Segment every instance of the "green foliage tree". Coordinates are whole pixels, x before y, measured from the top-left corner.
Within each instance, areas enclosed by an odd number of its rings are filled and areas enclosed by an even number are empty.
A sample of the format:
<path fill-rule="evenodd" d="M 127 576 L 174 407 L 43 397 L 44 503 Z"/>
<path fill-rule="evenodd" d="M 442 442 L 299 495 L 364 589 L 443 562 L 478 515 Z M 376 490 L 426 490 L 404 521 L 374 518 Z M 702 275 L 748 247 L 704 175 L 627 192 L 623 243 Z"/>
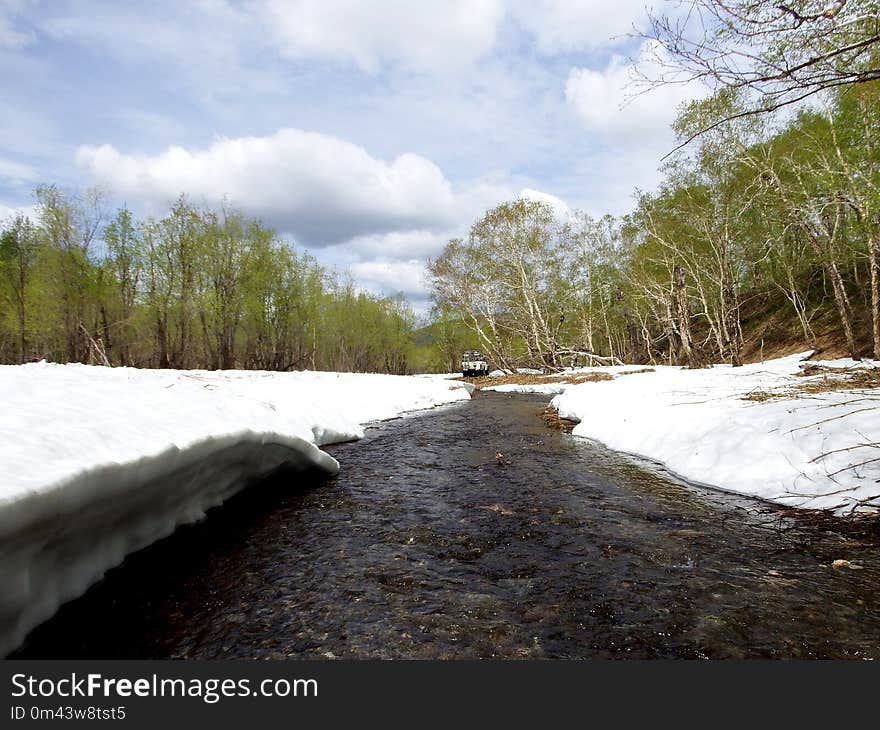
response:
<path fill-rule="evenodd" d="M 749 334 L 744 325 L 744 310 L 753 313 L 786 307 L 808 346 L 818 344 L 815 322 L 837 319 L 839 336 L 851 357 L 867 354 L 864 322 L 870 322 L 871 353 L 880 355 L 880 83 L 865 83 L 838 90 L 823 106 L 804 110 L 777 127 L 756 116 L 741 116 L 743 93 L 729 89 L 682 109 L 674 128 L 680 139 L 695 136 L 697 141 L 667 162 L 664 180 L 656 194 L 638 194 L 634 211 L 620 219 L 577 214 L 562 223 L 537 204 L 520 200 L 497 207 L 475 223 L 467 240 L 454 239 L 429 266 L 435 302 L 467 324 L 498 365 L 510 363 L 556 368 L 573 361 L 571 354 L 589 362 L 601 358 L 700 365 L 716 360 L 741 365 Z"/>
<path fill-rule="evenodd" d="M 0 277 L 2 277 L 2 287 L 0 291 L 9 311 L 14 311 L 16 320 L 18 355 L 18 362 L 24 363 L 28 356 L 28 330 L 29 288 L 31 284 L 32 274 L 37 262 L 38 244 L 33 224 L 25 217 L 19 214 L 14 217 L 0 236 Z"/>
<path fill-rule="evenodd" d="M 58 361 L 151 367 L 363 370 L 394 373 L 410 373 L 414 351 L 415 316 L 401 297 L 382 298 L 363 293 L 280 240 L 274 232 L 225 203 L 217 210 L 199 209 L 182 195 L 163 219 L 136 221 L 130 210 L 120 209 L 105 223 L 100 194 L 91 191 L 79 196 L 48 185 L 37 190 L 38 212 L 36 224 L 20 216 L 0 227 L 0 362 L 21 362 L 35 356 Z"/>

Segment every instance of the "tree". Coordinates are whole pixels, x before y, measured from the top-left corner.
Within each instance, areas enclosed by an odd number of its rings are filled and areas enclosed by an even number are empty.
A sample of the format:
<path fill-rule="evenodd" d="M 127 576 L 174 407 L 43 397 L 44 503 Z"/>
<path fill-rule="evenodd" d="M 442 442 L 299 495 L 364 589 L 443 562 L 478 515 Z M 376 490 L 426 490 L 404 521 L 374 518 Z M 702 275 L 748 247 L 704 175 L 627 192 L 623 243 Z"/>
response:
<path fill-rule="evenodd" d="M 0 236 L 0 273 L 8 286 L 17 316 L 19 362 L 25 362 L 28 354 L 27 329 L 28 287 L 37 258 L 38 249 L 34 226 L 27 217 L 17 214 Z"/>
<path fill-rule="evenodd" d="M 428 262 L 428 271 L 435 301 L 441 309 L 455 312 L 475 334 L 479 342 L 479 347 L 485 349 L 492 360 L 508 370 L 512 368 L 511 359 L 516 354 L 502 327 L 504 292 L 487 265 L 485 253 L 461 239 L 451 239 L 438 258 Z"/>
<path fill-rule="evenodd" d="M 875 84 L 863 86 L 837 96 L 837 104 L 829 110 L 827 117 L 832 142 L 830 148 L 823 146 L 820 152 L 825 174 L 834 177 L 839 196 L 855 215 L 856 223 L 863 233 L 869 269 L 873 350 L 874 358 L 880 360 L 880 85 Z"/>
<path fill-rule="evenodd" d="M 242 215 L 224 204 L 218 214 L 203 212 L 198 222 L 200 240 L 198 268 L 203 280 L 198 287 L 200 294 L 197 306 L 212 367 L 228 369 L 235 367 L 236 339 L 243 312 L 244 294 L 251 271 L 251 251 L 266 239 L 270 239 L 275 235 L 255 222 L 248 224 Z"/>
<path fill-rule="evenodd" d="M 103 237 L 106 248 L 104 264 L 108 278 L 112 283 L 113 298 L 119 313 L 114 322 L 119 337 L 119 361 L 124 365 L 133 365 L 131 334 L 139 285 L 143 276 L 144 260 L 143 242 L 134 221 L 132 212 L 122 207 L 104 229 Z M 110 327 L 107 322 L 106 305 L 103 301 L 101 307 L 104 323 L 104 336 L 108 349 L 112 349 Z"/>
<path fill-rule="evenodd" d="M 714 91 L 726 89 L 742 92 L 746 106 L 695 132 L 684 144 L 698 134 L 729 119 L 768 113 L 798 102 L 822 91 L 880 80 L 880 3 L 874 0 L 687 0 L 668 13 L 651 14 L 649 28 L 644 36 L 653 42 L 650 63 L 641 64 L 643 76 L 651 83 L 670 83 L 703 82 Z"/>
<path fill-rule="evenodd" d="M 529 363 L 553 367 L 557 365 L 559 344 L 556 337 L 557 307 L 549 286 L 552 275 L 552 251 L 558 244 L 556 225 L 552 210 L 545 204 L 535 201 L 519 199 L 502 205 L 491 210 L 471 228 L 469 245 L 476 251 L 482 252 L 483 269 L 504 291 L 504 306 L 508 318 L 506 327 L 514 331 L 526 348 Z"/>
<path fill-rule="evenodd" d="M 56 185 L 38 187 L 35 194 L 38 202 L 38 234 L 44 239 L 50 267 L 55 271 L 49 283 L 55 288 L 57 301 L 60 305 L 64 355 L 68 361 L 85 361 L 94 350 L 87 326 L 89 318 L 87 310 L 92 301 L 91 295 L 94 271 L 92 246 L 99 234 L 104 218 L 103 205 L 104 193 L 97 189 L 88 190 L 82 196 L 61 191 Z"/>
<path fill-rule="evenodd" d="M 854 358 L 859 357 L 853 326 L 853 312 L 843 272 L 842 257 L 842 238 L 844 234 L 845 210 L 841 200 L 817 168 L 816 146 L 822 147 L 830 141 L 828 125 L 821 115 L 805 111 L 788 130 L 772 139 L 764 146 L 748 152 L 744 158 L 757 174 L 756 183 L 765 199 L 776 200 L 782 211 L 783 226 L 779 241 L 784 242 L 789 231 L 807 243 L 831 285 L 833 297 L 850 355 Z"/>
<path fill-rule="evenodd" d="M 474 333 L 457 314 L 445 306 L 435 305 L 431 313 L 431 323 L 427 329 L 435 353 L 433 361 L 428 361 L 426 365 L 442 372 L 454 372 L 460 369 L 461 357 L 465 350 L 472 349 L 479 349 L 480 345 Z"/>

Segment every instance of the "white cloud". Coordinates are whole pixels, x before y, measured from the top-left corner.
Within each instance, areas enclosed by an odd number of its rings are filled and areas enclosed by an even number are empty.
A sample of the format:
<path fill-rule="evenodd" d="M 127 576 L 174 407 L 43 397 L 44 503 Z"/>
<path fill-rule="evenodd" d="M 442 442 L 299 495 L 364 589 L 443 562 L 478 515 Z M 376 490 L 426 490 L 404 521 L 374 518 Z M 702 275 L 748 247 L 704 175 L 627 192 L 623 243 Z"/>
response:
<path fill-rule="evenodd" d="M 450 231 L 464 230 L 488 208 L 515 197 L 512 187 L 496 180 L 478 179 L 455 188 L 436 164 L 421 155 L 404 153 L 389 161 L 372 156 L 362 147 L 330 135 L 287 128 L 265 137 L 220 138 L 206 148 L 194 149 L 172 146 L 157 155 L 128 154 L 108 144 L 79 146 L 76 153 L 77 164 L 116 195 L 159 214 L 182 192 L 195 202 L 215 205 L 224 199 L 310 246 L 320 246 L 350 241 L 355 248 L 397 258 L 434 252 Z"/>
<path fill-rule="evenodd" d="M 225 197 L 244 210 L 315 245 L 337 242 L 354 236 L 403 229 L 444 228 L 456 221 L 458 206 L 450 184 L 436 164 L 416 154 L 402 154 L 389 163 L 371 156 L 363 148 L 329 135 L 293 129 L 283 129 L 268 137 L 220 138 L 207 148 L 190 150 L 174 146 L 155 156 L 125 154 L 108 145 L 79 147 L 76 161 L 94 177 L 118 194 L 161 208 L 182 192 L 214 205 Z"/>
<path fill-rule="evenodd" d="M 357 0 L 262 0 L 254 6 L 269 27 L 282 53 L 290 58 L 312 58 L 352 63 L 367 71 L 374 71 L 384 65 L 397 65 L 420 71 L 445 71 L 452 67 L 464 67 L 485 56 L 492 50 L 504 21 L 512 20 L 533 38 L 538 50 L 547 55 L 576 51 L 600 49 L 620 40 L 644 17 L 647 0 L 616 0 L 612 8 L 594 0 L 447 0 L 441 3 L 418 3 L 411 0 L 378 0 L 368 3 Z"/>
<path fill-rule="evenodd" d="M 636 65 L 616 55 L 600 70 L 579 67 L 571 70 L 565 86 L 566 100 L 582 122 L 593 134 L 591 154 L 579 164 L 594 172 L 583 186 L 590 213 L 599 214 L 606 211 L 622 213 L 631 207 L 633 189 L 651 190 L 660 182 L 661 175 L 658 169 L 662 157 L 675 147 L 675 138 L 670 126 L 681 103 L 701 97 L 706 92 L 698 83 L 665 85 L 647 90 L 641 83 L 642 78 L 656 76 L 664 63 L 661 49 L 647 41 L 640 48 Z"/>
<path fill-rule="evenodd" d="M 449 239 L 455 236 L 455 231 L 437 232 L 427 230 L 412 230 L 408 231 L 394 231 L 386 233 L 357 236 L 344 243 L 347 250 L 363 259 L 383 258 L 393 260 L 410 260 L 417 258 L 422 260 L 439 254 Z"/>
<path fill-rule="evenodd" d="M 511 10 L 518 23 L 534 36 L 537 49 L 546 54 L 553 54 L 585 50 L 595 51 L 619 41 L 633 30 L 634 26 L 644 19 L 646 6 L 651 6 L 650 0 L 616 0 L 612 3 L 600 2 L 593 0 L 512 0 Z"/>
<path fill-rule="evenodd" d="M 184 93 L 207 107 L 226 108 L 239 102 L 244 88 L 255 94 L 279 93 L 284 87 L 284 79 L 274 74 L 270 64 L 276 54 L 266 43 L 267 29 L 249 6 L 223 0 L 153 1 L 149 3 L 109 3 L 98 0 L 78 0 L 74 3 L 48 3 L 32 21 L 47 38 L 82 48 L 86 56 L 98 52 L 111 58 L 130 74 L 143 70 L 148 73 L 164 92 Z M 149 110 L 154 113 L 164 113 L 162 106 L 154 104 Z M 126 78 L 125 84 L 138 83 L 137 79 Z"/>
<path fill-rule="evenodd" d="M 422 298 L 426 297 L 429 292 L 425 279 L 425 260 L 412 259 L 408 261 L 367 261 L 353 264 L 350 268 L 351 273 L 362 285 L 371 290 L 382 294 L 391 295 L 401 292 L 407 295 Z"/>
<path fill-rule="evenodd" d="M 633 184 L 648 186 L 656 177 L 656 163 L 672 139 L 667 127 L 675 103 L 659 92 L 618 112 L 627 62 L 609 57 L 608 48 L 624 52 L 635 44 L 608 42 L 638 20 L 644 0 L 600 4 L 583 0 L 453 0 L 434 4 L 397 0 L 290 0 L 155 0 L 148 5 L 69 0 L 50 3 L 24 3 L 0 16 L 14 19 L 14 29 L 38 33 L 39 46 L 2 56 L 18 64 L 6 81 L 17 96 L 0 117 L 1 159 L 14 161 L 18 168 L 0 166 L 0 199 L 26 200 L 28 163 L 64 184 L 84 186 L 97 181 L 139 213 L 160 214 L 183 191 L 197 204 L 215 204 L 223 197 L 329 259 L 338 255 L 340 266 L 383 263 L 366 273 L 386 277 L 388 264 L 420 261 L 441 251 L 448 238 L 461 234 L 490 207 L 523 194 L 565 207 L 537 189 L 548 189 L 580 208 L 625 208 Z M 82 114 L 66 114 L 72 87 L 80 90 Z M 227 136 L 211 141 L 204 131 L 220 130 Z"/>
<path fill-rule="evenodd" d="M 466 65 L 488 53 L 494 45 L 497 27 L 503 15 L 501 0 L 446 0 L 440 3 L 421 3 L 410 0 L 338 0 L 329 3 L 324 0 L 263 0 L 259 7 L 272 30 L 283 54 L 291 58 L 315 58 L 353 63 L 365 70 L 374 71 L 384 64 L 394 64 L 421 71 L 428 71 Z"/>
<path fill-rule="evenodd" d="M 153 63 L 162 59 L 173 61 L 178 76 L 191 81 L 208 79 L 211 73 L 258 76 L 254 68 L 276 53 L 288 59 L 307 59 L 349 65 L 371 72 L 387 67 L 431 73 L 467 68 L 490 55 L 505 38 L 506 28 L 513 23 L 528 35 L 540 52 L 547 55 L 605 48 L 620 41 L 644 16 L 645 0 L 616 0 L 612 7 L 592 0 L 445 0 L 441 3 L 413 2 L 409 0 L 246 0 L 190 0 L 186 2 L 154 1 L 146 13 L 128 4 L 109 4 L 94 0 L 80 0 L 76 3 L 49 4 L 31 18 L 34 27 L 50 37 L 100 47 L 126 62 Z M 15 48 L 33 41 L 33 33 L 18 30 L 0 9 L 0 46 Z M 13 8 L 25 6 L 17 0 L 1 0 Z"/>
<path fill-rule="evenodd" d="M 10 220 L 20 214 L 31 219 L 31 221 L 36 221 L 38 210 L 36 205 L 21 205 L 17 206 L 0 203 L 0 224 Z"/>
<path fill-rule="evenodd" d="M 402 291 L 412 302 L 426 301 L 430 293 L 426 278 L 426 258 L 439 255 L 450 238 L 465 235 L 470 224 L 475 221 L 476 217 L 458 228 L 440 233 L 425 231 L 395 232 L 380 235 L 355 237 L 339 247 L 364 260 L 349 264 L 348 268 L 355 279 L 368 290 L 379 294 L 392 295 Z M 566 218 L 572 214 L 570 206 L 557 196 L 537 190 L 525 188 L 520 192 L 519 197 L 542 202 L 548 204 L 560 218 Z M 491 202 L 493 205 L 514 196 L 507 196 Z M 425 310 L 425 306 L 416 306 L 419 311 Z M 486 212 L 484 207 L 479 214 Z"/>
<path fill-rule="evenodd" d="M 678 105 L 699 95 L 699 88 L 693 84 L 687 85 L 670 84 L 647 90 L 639 87 L 640 73 L 649 75 L 658 62 L 656 55 L 661 51 L 649 41 L 641 47 L 638 60 L 639 74 L 635 65 L 616 54 L 603 69 L 599 71 L 587 68 L 572 68 L 565 86 L 565 98 L 591 129 L 617 139 L 639 135 L 656 135 L 660 130 L 665 131 L 674 119 Z"/>
<path fill-rule="evenodd" d="M 564 221 L 571 217 L 572 211 L 569 205 L 564 201 L 558 197 L 542 191 L 526 188 L 520 192 L 519 197 L 525 199 L 543 203 L 550 207 L 558 220 Z"/>
<path fill-rule="evenodd" d="M 26 182 L 34 182 L 39 178 L 39 174 L 32 166 L 17 162 L 0 158 L 0 178 L 17 183 Z"/>

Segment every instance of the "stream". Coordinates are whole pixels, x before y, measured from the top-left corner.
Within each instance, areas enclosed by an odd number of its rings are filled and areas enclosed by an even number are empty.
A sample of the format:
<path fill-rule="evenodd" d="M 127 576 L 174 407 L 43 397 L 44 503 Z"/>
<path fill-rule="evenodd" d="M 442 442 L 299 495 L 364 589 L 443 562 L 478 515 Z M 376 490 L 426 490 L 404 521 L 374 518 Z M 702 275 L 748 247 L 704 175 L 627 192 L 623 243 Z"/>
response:
<path fill-rule="evenodd" d="M 880 658 L 880 539 L 876 526 L 862 530 L 831 519 L 814 521 L 793 511 L 686 484 L 654 466 L 546 427 L 539 417 L 547 398 L 478 392 L 473 400 L 377 424 L 362 441 L 327 448 L 341 462 L 341 473 L 332 479 L 300 474 L 280 474 L 241 493 L 201 521 L 132 556 L 79 599 L 66 605 L 12 656 L 19 658 L 582 658 Z"/>

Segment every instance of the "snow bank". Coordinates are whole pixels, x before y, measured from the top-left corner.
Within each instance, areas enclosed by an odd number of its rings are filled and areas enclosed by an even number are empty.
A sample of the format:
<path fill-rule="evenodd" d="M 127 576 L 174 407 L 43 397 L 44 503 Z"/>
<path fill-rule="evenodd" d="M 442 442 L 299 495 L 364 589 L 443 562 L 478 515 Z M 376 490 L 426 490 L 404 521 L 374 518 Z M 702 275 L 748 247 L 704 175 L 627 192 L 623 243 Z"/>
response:
<path fill-rule="evenodd" d="M 0 657 L 18 645 L 30 629 L 53 614 L 62 603 L 81 594 L 126 555 L 171 533 L 179 525 L 192 522 L 251 482 L 280 468 L 338 471 L 339 464 L 318 446 L 362 437 L 365 422 L 395 417 L 403 412 L 466 399 L 470 396 L 461 383 L 435 378 L 305 372 L 293 373 L 148 370 L 43 364 L 0 367 L 0 507 Z"/>
<path fill-rule="evenodd" d="M 834 510 L 839 513 L 880 505 L 880 453 L 875 445 L 880 439 L 880 389 L 867 389 L 798 394 L 796 389 L 827 376 L 796 377 L 806 353 L 780 359 L 736 368 L 717 366 L 700 371 L 658 366 L 654 372 L 628 375 L 613 380 L 569 386 L 551 401 L 563 418 L 579 421 L 573 434 L 602 441 L 608 447 L 657 460 L 688 480 L 797 507 Z M 833 368 L 877 365 L 842 360 L 822 363 Z M 763 393 L 774 396 L 767 400 L 743 399 Z"/>

